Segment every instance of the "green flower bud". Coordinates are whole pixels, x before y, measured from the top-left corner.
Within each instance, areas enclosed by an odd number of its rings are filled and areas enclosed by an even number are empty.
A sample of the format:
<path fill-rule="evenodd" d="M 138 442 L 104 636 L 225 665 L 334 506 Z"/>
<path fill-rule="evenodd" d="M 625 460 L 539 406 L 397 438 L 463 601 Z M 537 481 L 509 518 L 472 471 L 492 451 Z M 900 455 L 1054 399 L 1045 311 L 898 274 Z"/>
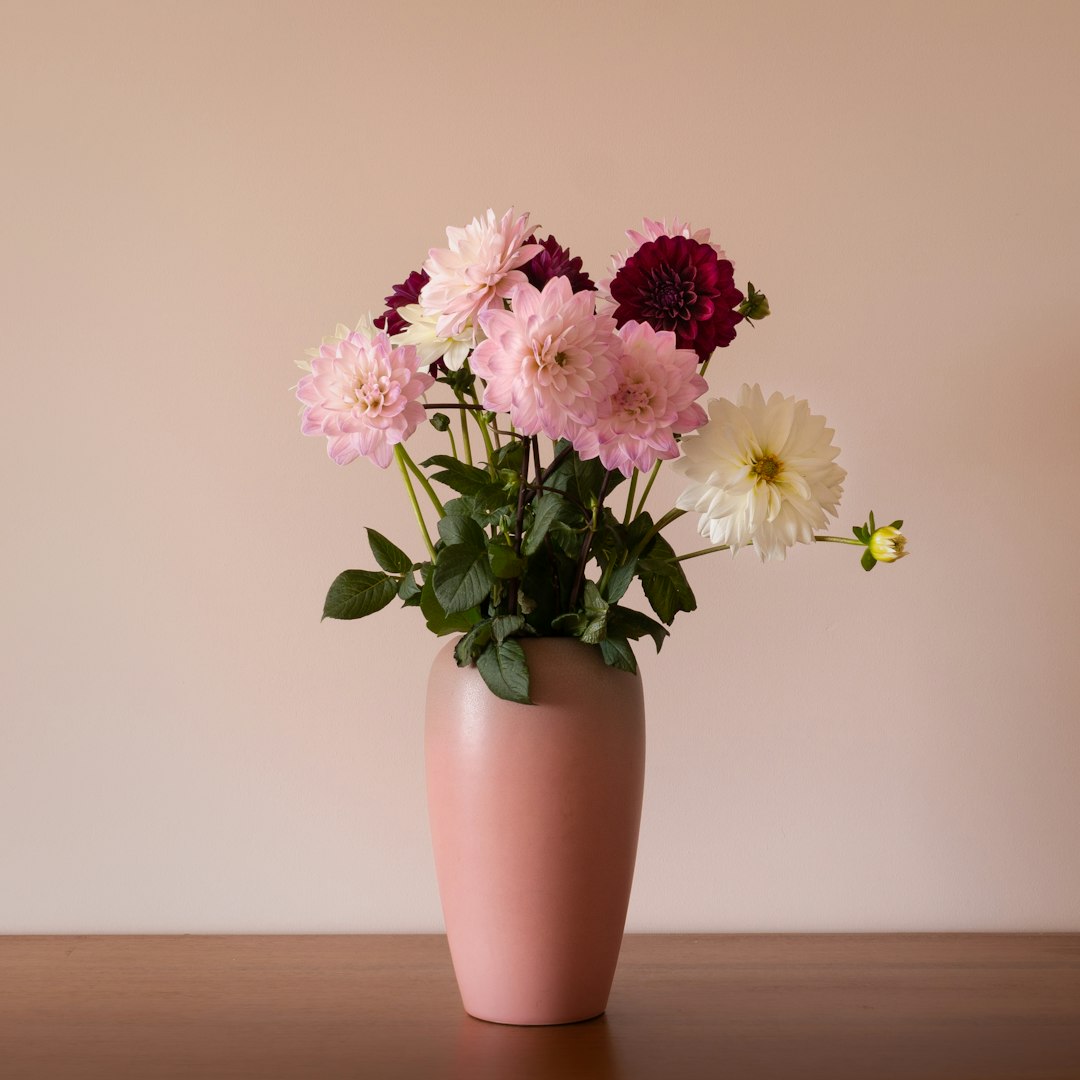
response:
<path fill-rule="evenodd" d="M 450 426 L 450 419 L 446 414 L 440 413 L 434 413 L 430 418 L 431 425 L 437 430 L 444 433 Z"/>
<path fill-rule="evenodd" d="M 747 320 L 752 321 L 763 319 L 771 313 L 767 298 L 764 294 L 757 291 L 752 283 L 748 283 L 746 297 L 737 309 Z"/>
<path fill-rule="evenodd" d="M 894 562 L 908 554 L 906 550 L 906 538 L 898 529 L 892 526 L 887 526 L 876 529 L 869 538 L 868 547 L 871 554 L 876 561 L 889 563 Z"/>

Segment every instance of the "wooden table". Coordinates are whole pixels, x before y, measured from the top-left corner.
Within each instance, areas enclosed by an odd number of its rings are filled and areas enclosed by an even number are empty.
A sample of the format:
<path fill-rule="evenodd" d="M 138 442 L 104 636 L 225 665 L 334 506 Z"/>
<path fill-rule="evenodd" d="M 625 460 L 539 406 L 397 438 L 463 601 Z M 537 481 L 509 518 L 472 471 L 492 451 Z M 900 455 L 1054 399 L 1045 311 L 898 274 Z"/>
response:
<path fill-rule="evenodd" d="M 955 1080 L 1080 1080 L 1080 935 L 648 935 L 627 937 L 606 1017 L 554 1029 L 503 1027 L 470 1019 L 461 1009 L 443 936 L 0 937 L 0 1076 L 4 1080 L 290 1078 L 369 1080 L 497 1080 L 641 1078 L 669 1080 L 784 1078 Z"/>

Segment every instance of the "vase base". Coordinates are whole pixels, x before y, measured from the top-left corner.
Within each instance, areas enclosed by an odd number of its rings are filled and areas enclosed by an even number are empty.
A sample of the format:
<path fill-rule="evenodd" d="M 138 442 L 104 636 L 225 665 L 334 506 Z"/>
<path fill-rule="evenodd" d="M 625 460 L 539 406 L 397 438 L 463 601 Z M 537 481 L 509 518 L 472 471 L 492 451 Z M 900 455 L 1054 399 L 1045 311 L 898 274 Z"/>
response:
<path fill-rule="evenodd" d="M 466 1009 L 466 1013 L 472 1018 L 482 1022 L 504 1026 L 536 1027 L 543 1026 L 567 1026 L 577 1024 L 583 1024 L 600 1018 L 605 1014 L 606 1008 L 583 1016 L 557 1019 L 537 1019 L 507 1018 L 479 1015 Z"/>

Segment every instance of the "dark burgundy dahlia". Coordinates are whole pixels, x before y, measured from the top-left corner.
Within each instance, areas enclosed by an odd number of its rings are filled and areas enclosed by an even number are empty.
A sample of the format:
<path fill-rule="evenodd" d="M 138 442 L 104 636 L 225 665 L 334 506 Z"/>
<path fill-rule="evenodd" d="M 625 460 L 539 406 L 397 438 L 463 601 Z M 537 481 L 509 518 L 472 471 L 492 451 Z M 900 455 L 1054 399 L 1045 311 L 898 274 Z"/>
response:
<path fill-rule="evenodd" d="M 678 347 L 694 349 L 702 361 L 707 360 L 715 348 L 726 346 L 735 338 L 735 326 L 744 318 L 736 309 L 745 296 L 734 284 L 732 263 L 719 257 L 713 247 L 683 236 L 665 236 L 642 244 L 617 273 L 611 282 L 610 293 L 617 306 L 614 314 L 618 327 L 631 320 L 647 323 L 657 330 L 673 330 Z"/>
<path fill-rule="evenodd" d="M 405 306 L 419 303 L 419 293 L 429 280 L 428 274 L 422 269 L 410 273 L 404 282 L 393 286 L 392 294 L 384 298 L 388 309 L 383 314 L 372 321 L 377 329 L 384 330 L 392 336 L 404 331 L 409 324 L 398 314 L 398 309 Z"/>
<path fill-rule="evenodd" d="M 595 289 L 595 285 L 587 273 L 583 272 L 583 260 L 579 257 L 571 257 L 569 251 L 561 247 L 552 234 L 543 241 L 537 240 L 534 234 L 525 240 L 526 244 L 539 243 L 543 249 L 521 268 L 529 282 L 540 291 L 549 280 L 561 276 L 568 278 L 574 293 Z"/>

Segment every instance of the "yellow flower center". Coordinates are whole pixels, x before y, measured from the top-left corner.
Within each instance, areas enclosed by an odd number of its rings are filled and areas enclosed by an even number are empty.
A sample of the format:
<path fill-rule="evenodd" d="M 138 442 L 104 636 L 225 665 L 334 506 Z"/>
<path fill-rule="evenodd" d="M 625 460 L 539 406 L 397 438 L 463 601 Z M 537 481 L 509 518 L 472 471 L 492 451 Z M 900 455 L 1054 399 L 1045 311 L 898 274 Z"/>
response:
<path fill-rule="evenodd" d="M 753 462 L 750 470 L 765 482 L 772 482 L 782 470 L 783 464 L 773 455 L 768 454 Z"/>

